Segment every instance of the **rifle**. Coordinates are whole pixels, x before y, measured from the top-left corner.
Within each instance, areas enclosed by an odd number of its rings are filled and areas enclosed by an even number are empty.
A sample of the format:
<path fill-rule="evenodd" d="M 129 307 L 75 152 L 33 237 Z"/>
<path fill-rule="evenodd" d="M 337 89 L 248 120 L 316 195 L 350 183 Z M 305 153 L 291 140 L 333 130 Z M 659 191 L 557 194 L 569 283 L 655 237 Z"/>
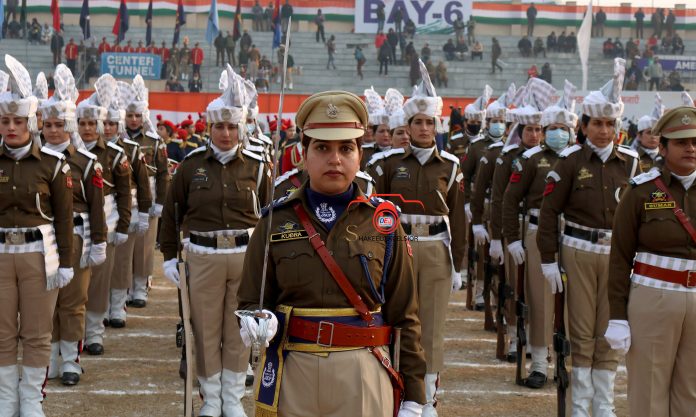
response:
<path fill-rule="evenodd" d="M 183 331 L 179 331 L 181 326 L 177 325 L 177 345 L 182 344 L 182 359 L 185 365 L 184 417 L 191 417 L 193 412 L 192 394 L 193 384 L 193 375 L 192 362 L 188 359 L 192 358 L 192 332 L 190 316 L 190 303 L 188 289 L 189 269 L 187 263 L 183 261 L 179 217 L 179 207 L 177 202 L 174 206 L 175 227 L 177 244 L 177 266 L 179 270 L 180 278 L 179 289 L 179 306 L 182 324 L 180 323 Z M 183 265 L 183 275 L 181 270 Z"/>
<path fill-rule="evenodd" d="M 565 295 L 564 292 L 557 292 L 555 297 L 554 333 L 553 340 L 553 344 L 556 355 L 556 361 L 555 365 L 557 388 L 557 417 L 565 417 L 566 413 L 566 392 L 569 385 L 569 379 L 568 372 L 566 368 L 566 359 L 570 354 L 570 343 L 566 335 L 565 327 L 564 312 Z M 563 283 L 567 282 L 567 277 L 561 265 L 560 271 Z M 560 242 L 559 243 L 559 267 L 561 264 L 561 254 L 562 248 Z M 562 241 L 562 235 L 559 234 L 559 240 Z"/>
<path fill-rule="evenodd" d="M 491 303 L 491 292 L 493 272 L 493 268 L 490 257 L 486 255 L 484 266 L 484 280 L 483 287 L 484 309 L 484 330 L 489 331 L 495 331 L 495 324 L 493 318 Z M 484 247 L 484 253 L 487 253 L 491 245 L 487 243 Z"/>
<path fill-rule="evenodd" d="M 517 323 L 516 327 L 517 341 L 516 376 L 515 381 L 517 385 L 525 385 L 526 365 L 526 346 L 527 342 L 526 327 L 526 322 L 528 318 L 529 309 L 525 299 L 525 263 L 522 263 L 517 266 L 517 277 L 516 288 L 517 292 L 516 313 Z M 526 230 L 525 226 L 526 208 L 526 202 L 523 202 L 522 216 L 521 239 L 522 245 L 524 248 Z"/>
<path fill-rule="evenodd" d="M 473 231 L 472 224 L 469 222 L 468 233 L 468 249 L 467 282 L 466 305 L 467 310 L 474 310 L 473 301 L 473 294 L 475 285 L 476 269 L 477 254 L 476 254 Z"/>
<path fill-rule="evenodd" d="M 508 351 L 507 324 L 505 318 L 505 305 L 510 298 L 514 296 L 511 291 L 511 287 L 507 283 L 505 267 L 503 264 L 497 265 L 499 282 L 498 283 L 498 302 L 496 310 L 496 328 L 497 332 L 496 353 L 496 359 L 505 361 Z"/>

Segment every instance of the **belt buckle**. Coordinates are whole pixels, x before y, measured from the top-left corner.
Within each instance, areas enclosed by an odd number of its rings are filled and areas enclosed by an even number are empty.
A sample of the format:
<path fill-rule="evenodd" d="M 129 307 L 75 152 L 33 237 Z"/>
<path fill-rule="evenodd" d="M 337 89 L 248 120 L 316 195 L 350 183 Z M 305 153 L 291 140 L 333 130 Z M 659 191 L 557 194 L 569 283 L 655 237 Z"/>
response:
<path fill-rule="evenodd" d="M 416 224 L 412 224 L 412 234 L 415 236 L 421 236 L 425 237 L 429 236 L 429 224 L 417 223 Z"/>
<path fill-rule="evenodd" d="M 316 344 L 319 346 L 328 348 L 332 347 L 333 337 L 335 325 L 331 322 L 327 321 L 320 321 L 319 326 L 317 331 L 317 335 Z M 330 335 L 328 344 L 321 343 L 320 341 L 322 333 L 324 326 L 330 327 Z"/>
<path fill-rule="evenodd" d="M 217 235 L 216 238 L 216 243 L 217 249 L 230 249 L 235 247 L 236 245 L 233 236 L 221 235 Z"/>
<path fill-rule="evenodd" d="M 687 274 L 686 285 L 684 285 L 688 288 L 692 288 L 696 287 L 696 270 L 689 270 Z"/>
<path fill-rule="evenodd" d="M 6 240 L 9 244 L 20 245 L 18 244 L 23 244 L 26 242 L 26 238 L 23 232 L 6 232 Z"/>
<path fill-rule="evenodd" d="M 598 235 L 598 238 L 597 243 L 601 245 L 607 245 L 605 246 L 611 245 L 611 233 L 605 232 L 598 232 L 597 237 Z"/>

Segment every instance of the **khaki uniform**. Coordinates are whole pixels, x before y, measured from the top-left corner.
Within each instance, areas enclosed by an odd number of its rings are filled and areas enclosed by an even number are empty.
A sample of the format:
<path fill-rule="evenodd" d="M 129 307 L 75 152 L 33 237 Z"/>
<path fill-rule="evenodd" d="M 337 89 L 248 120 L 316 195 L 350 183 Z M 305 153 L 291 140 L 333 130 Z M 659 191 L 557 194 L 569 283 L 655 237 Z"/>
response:
<path fill-rule="evenodd" d="M 242 266 L 249 239 L 260 216 L 262 206 L 266 204 L 270 185 L 270 169 L 260 156 L 239 146 L 235 158 L 224 165 L 217 160 L 212 149 L 204 147 L 193 152 L 179 165 L 164 207 L 161 231 L 161 248 L 165 261 L 177 257 L 176 221 L 180 222 L 182 230 L 188 230 L 189 238 L 185 243 L 186 257 L 190 270 L 189 287 L 191 306 L 191 317 L 194 330 L 197 373 L 199 377 L 211 377 L 224 369 L 237 373 L 247 371 L 249 351 L 242 342 L 236 317 L 234 313 L 237 308 L 237 294 L 242 278 Z M 178 206 L 180 219 L 175 219 L 175 202 Z"/>
<path fill-rule="evenodd" d="M 377 191 L 386 194 L 400 194 L 403 200 L 414 200 L 422 202 L 424 209 L 417 203 L 406 203 L 394 197 L 392 201 L 402 209 L 401 222 L 407 234 L 418 236 L 418 240 L 413 242 L 414 262 L 419 298 L 427 301 L 420 304 L 419 313 L 422 329 L 421 342 L 425 351 L 428 375 L 440 372 L 444 365 L 444 327 L 451 284 L 452 272 L 461 270 L 465 251 L 465 221 L 462 177 L 459 167 L 459 160 L 451 154 L 434 149 L 428 161 L 422 166 L 410 148 L 392 150 L 384 153 L 384 158 L 376 162 L 367 170 L 375 180 Z"/>
<path fill-rule="evenodd" d="M 629 149 L 615 146 L 607 161 L 603 162 L 589 146 L 574 145 L 561 152 L 560 158 L 547 177 L 539 223 L 537 242 L 543 264 L 556 262 L 556 252 L 562 249 L 560 265 L 564 268 L 568 278 L 565 292 L 569 314 L 569 332 L 572 354 L 572 367 L 588 368 L 615 371 L 617 366 L 617 355 L 609 346 L 604 337 L 609 317 L 609 307 L 607 297 L 607 283 L 609 271 L 609 247 L 615 211 L 622 193 L 627 186 L 629 178 L 640 172 L 637 155 Z M 558 218 L 562 213 L 565 220 L 565 230 L 559 230 Z M 563 233 L 563 246 L 559 248 L 558 233 Z"/>
<path fill-rule="evenodd" d="M 51 327 L 58 289 L 47 290 L 47 272 L 56 273 L 58 267 L 71 268 L 72 261 L 73 208 L 70 167 L 66 165 L 62 154 L 42 149 L 34 142 L 29 153 L 17 162 L 7 155 L 4 146 L 0 146 L 0 272 L 0 366 L 16 365 L 18 358 L 18 342 L 21 338 L 23 348 L 22 361 L 24 367 L 43 368 L 49 366 Z"/>
<path fill-rule="evenodd" d="M 100 136 L 91 152 L 97 156 L 97 160 L 102 168 L 103 191 L 105 202 L 105 213 L 107 225 L 107 253 L 106 261 L 100 265 L 91 267 L 92 277 L 89 284 L 87 308 L 87 320 L 85 332 L 85 339 L 86 345 L 103 342 L 104 327 L 102 319 L 109 306 L 109 291 L 114 262 L 115 252 L 113 242 L 115 233 L 128 234 L 131 216 L 130 167 L 128 156 L 120 146 L 104 141 Z"/>
<path fill-rule="evenodd" d="M 153 204 L 163 205 L 165 200 L 170 180 L 166 148 L 166 144 L 156 135 L 141 132 L 130 138 L 140 145 L 140 150 L 144 157 L 144 165 L 147 173 Z M 155 244 L 157 236 L 157 228 L 158 218 L 151 215 L 149 219 L 149 226 L 146 234 L 136 236 L 133 251 L 133 279 L 129 299 L 147 300 L 148 280 L 152 276 Z"/>
<path fill-rule="evenodd" d="M 274 199 L 289 195 L 300 187 L 308 178 L 307 172 L 296 169 L 288 171 L 276 179 L 274 190 Z M 363 171 L 358 171 L 354 180 L 360 189 L 365 195 L 369 196 L 376 192 L 374 187 L 375 181 L 370 175 Z"/>
<path fill-rule="evenodd" d="M 550 148 L 538 146 L 523 153 L 520 159 L 520 165 L 514 169 L 503 198 L 502 214 L 503 228 L 503 234 L 508 244 L 519 240 L 523 240 L 526 252 L 525 271 L 525 284 L 526 300 L 529 308 L 530 346 L 535 347 L 545 347 L 551 345 L 553 329 L 554 299 L 548 284 L 544 278 L 541 269 L 541 261 L 536 241 L 539 217 L 547 175 L 558 159 L 558 154 Z M 520 204 L 523 200 L 527 211 L 525 236 L 521 236 L 519 219 L 520 209 Z"/>
<path fill-rule="evenodd" d="M 360 170 L 364 172 L 369 162 L 375 154 L 390 150 L 388 149 L 382 149 L 374 142 L 371 143 L 362 145 L 362 149 L 363 153 L 360 165 Z"/>
<path fill-rule="evenodd" d="M 640 159 L 640 167 L 643 172 L 647 172 L 654 167 L 658 167 L 662 165 L 663 161 L 662 156 L 658 153 L 654 160 L 640 145 L 636 150 L 639 155 Z"/>
<path fill-rule="evenodd" d="M 660 275 L 639 271 L 639 263 L 675 271 L 696 270 L 696 250 L 692 239 L 677 219 L 669 202 L 673 201 L 684 210 L 691 224 L 696 216 L 696 195 L 693 184 L 687 191 L 678 179 L 674 178 L 667 167 L 635 177 L 624 194 L 616 212 L 611 247 L 608 297 L 610 310 L 609 318 L 613 320 L 629 320 L 632 343 L 626 357 L 628 375 L 628 402 L 631 415 L 650 417 L 665 416 L 692 416 L 696 407 L 696 363 L 690 353 L 696 345 L 696 283 L 691 279 L 691 287 L 661 280 Z M 660 177 L 674 200 L 668 199 L 653 182 Z"/>
<path fill-rule="evenodd" d="M 316 253 L 306 236 L 298 239 L 284 239 L 279 231 L 305 231 L 292 207 L 301 203 L 307 210 L 310 220 L 350 283 L 371 311 L 381 310 L 385 325 L 401 327 L 400 369 L 405 381 L 405 401 L 425 402 L 424 379 L 426 368 L 424 354 L 419 342 L 421 338 L 414 276 L 407 243 L 401 239 L 394 240 L 391 261 L 385 266 L 386 241 L 372 238 L 382 236 L 373 227 L 373 216 L 379 201 L 375 199 L 350 204 L 336 221 L 329 233 L 324 224 L 317 220 L 309 207 L 304 186 L 275 204 L 270 231 L 263 220 L 250 242 L 244 264 L 244 280 L 239 292 L 240 309 L 257 309 L 261 286 L 260 274 L 263 267 L 263 249 L 266 236 L 272 235 L 263 307 L 272 310 L 282 305 L 293 307 L 292 315 L 340 312 L 347 315 L 356 315 L 352 306 Z M 392 416 L 392 384 L 376 357 L 363 348 L 323 347 L 312 343 L 286 343 L 288 353 L 280 391 L 279 416 L 313 415 L 337 415 Z M 403 239 L 404 231 L 399 226 L 395 234 Z M 383 301 L 374 289 L 383 288 Z M 364 198 L 364 194 L 356 190 L 355 199 Z"/>
<path fill-rule="evenodd" d="M 460 160 L 460 164 L 464 162 L 466 155 L 471 139 L 466 133 L 460 131 L 453 134 L 449 139 L 446 150 L 450 153 L 456 156 Z"/>

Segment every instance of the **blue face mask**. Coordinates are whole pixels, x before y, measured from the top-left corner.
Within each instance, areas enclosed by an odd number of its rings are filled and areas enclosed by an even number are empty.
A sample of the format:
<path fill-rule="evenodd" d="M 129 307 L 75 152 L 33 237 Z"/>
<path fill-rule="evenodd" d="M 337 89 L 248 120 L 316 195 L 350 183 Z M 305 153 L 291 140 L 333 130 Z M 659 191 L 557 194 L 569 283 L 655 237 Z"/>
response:
<path fill-rule="evenodd" d="M 558 128 L 553 130 L 547 130 L 545 134 L 545 144 L 554 151 L 558 152 L 565 148 L 568 144 L 570 139 L 570 133 L 562 129 Z"/>
<path fill-rule="evenodd" d="M 491 124 L 488 129 L 489 134 L 493 137 L 497 138 L 503 136 L 506 127 L 505 123 L 496 122 Z"/>

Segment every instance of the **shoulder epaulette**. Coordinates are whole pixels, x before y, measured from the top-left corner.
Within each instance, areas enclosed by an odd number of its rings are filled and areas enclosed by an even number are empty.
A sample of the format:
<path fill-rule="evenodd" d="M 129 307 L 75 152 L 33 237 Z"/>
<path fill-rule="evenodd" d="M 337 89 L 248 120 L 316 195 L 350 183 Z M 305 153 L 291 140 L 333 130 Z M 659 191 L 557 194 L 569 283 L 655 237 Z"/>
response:
<path fill-rule="evenodd" d="M 81 148 L 77 148 L 77 151 L 90 159 L 95 160 L 97 159 L 97 156 L 89 151 L 85 149 Z"/>
<path fill-rule="evenodd" d="M 41 147 L 41 152 L 52 156 L 60 160 L 64 160 L 65 159 L 65 155 L 61 153 L 50 149 L 45 147 Z"/>
<path fill-rule="evenodd" d="M 242 151 L 242 155 L 243 154 L 259 161 L 264 162 L 264 158 L 260 155 L 259 155 L 254 152 L 247 149 L 243 149 Z"/>
<path fill-rule="evenodd" d="M 385 159 L 390 156 L 397 154 L 401 154 L 405 153 L 405 149 L 403 148 L 394 148 L 387 151 L 379 152 L 375 153 L 370 159 L 367 164 L 368 166 L 373 164 L 377 162 L 377 161 L 381 159 Z"/>
<path fill-rule="evenodd" d="M 493 143 L 486 148 L 489 149 L 493 149 L 498 147 L 502 147 L 504 146 L 504 142 L 502 140 Z"/>
<path fill-rule="evenodd" d="M 267 136 L 262 133 L 258 133 L 257 138 L 259 140 L 267 144 L 268 145 L 273 145 L 273 143 L 271 139 Z"/>
<path fill-rule="evenodd" d="M 264 207 L 261 212 L 261 217 L 265 217 L 268 213 L 271 207 L 276 208 L 277 208 L 281 207 L 287 203 L 287 196 L 283 196 L 273 201 L 271 204 Z"/>
<path fill-rule="evenodd" d="M 662 174 L 658 168 L 653 168 L 647 172 L 638 175 L 630 179 L 630 183 L 634 186 L 636 186 L 644 183 L 649 182 L 659 177 Z"/>
<path fill-rule="evenodd" d="M 109 147 L 121 153 L 125 152 L 123 148 L 109 141 L 106 142 L 106 143 L 108 147 Z"/>
<path fill-rule="evenodd" d="M 357 170 L 356 176 L 369 182 L 373 182 L 374 180 L 368 173 L 359 170 L 358 172 Z"/>
<path fill-rule="evenodd" d="M 184 160 L 185 160 L 194 155 L 201 153 L 203 153 L 208 148 L 205 146 L 201 146 L 187 154 L 184 158 Z"/>
<path fill-rule="evenodd" d="M 582 149 L 582 146 L 578 145 L 579 144 L 575 144 L 563 150 L 559 155 L 562 158 L 566 158 L 570 155 Z"/>
<path fill-rule="evenodd" d="M 144 135 L 154 140 L 159 141 L 160 139 L 160 138 L 156 133 L 149 131 L 147 131 Z"/>
<path fill-rule="evenodd" d="M 245 150 L 246 149 L 259 154 L 264 154 L 266 150 L 265 149 L 263 146 L 259 145 L 249 145 L 245 146 Z"/>
<path fill-rule="evenodd" d="M 389 200 L 387 200 L 377 196 L 370 196 L 369 199 L 370 204 L 371 204 L 376 207 L 383 203 L 387 203 L 393 206 L 397 209 L 398 214 L 402 213 L 401 212 L 399 205 Z"/>
<path fill-rule="evenodd" d="M 371 142 L 373 143 L 364 144 L 361 146 L 363 149 L 370 148 L 374 148 L 375 144 L 375 142 Z"/>
<path fill-rule="evenodd" d="M 640 158 L 639 154 L 634 150 L 629 147 L 621 145 L 619 145 L 616 149 L 620 152 L 638 159 Z"/>
<path fill-rule="evenodd" d="M 524 159 L 528 159 L 532 157 L 534 155 L 542 151 L 544 149 L 540 146 L 538 145 L 534 147 L 530 149 L 529 149 L 522 154 L 522 156 Z"/>
<path fill-rule="evenodd" d="M 140 144 L 132 140 L 126 138 L 122 138 L 123 142 L 127 144 L 135 147 L 139 147 L 140 145 Z"/>
<path fill-rule="evenodd" d="M 464 135 L 464 133 L 462 131 L 458 131 L 458 132 L 450 137 L 450 140 L 455 140 L 463 137 Z"/>
<path fill-rule="evenodd" d="M 515 149 L 519 148 L 519 144 L 513 144 L 505 146 L 501 152 L 502 154 L 506 154 Z"/>
<path fill-rule="evenodd" d="M 480 141 L 485 139 L 486 138 L 485 135 L 480 134 L 470 140 L 470 142 L 471 144 L 476 143 Z"/>
<path fill-rule="evenodd" d="M 443 150 L 443 151 L 440 152 L 440 156 L 450 161 L 451 161 L 457 165 L 461 164 L 459 158 L 448 152 Z"/>
<path fill-rule="evenodd" d="M 299 168 L 295 168 L 282 174 L 281 176 L 277 177 L 274 186 L 278 187 L 277 186 L 287 180 L 294 175 L 298 174 L 299 172 Z"/>

